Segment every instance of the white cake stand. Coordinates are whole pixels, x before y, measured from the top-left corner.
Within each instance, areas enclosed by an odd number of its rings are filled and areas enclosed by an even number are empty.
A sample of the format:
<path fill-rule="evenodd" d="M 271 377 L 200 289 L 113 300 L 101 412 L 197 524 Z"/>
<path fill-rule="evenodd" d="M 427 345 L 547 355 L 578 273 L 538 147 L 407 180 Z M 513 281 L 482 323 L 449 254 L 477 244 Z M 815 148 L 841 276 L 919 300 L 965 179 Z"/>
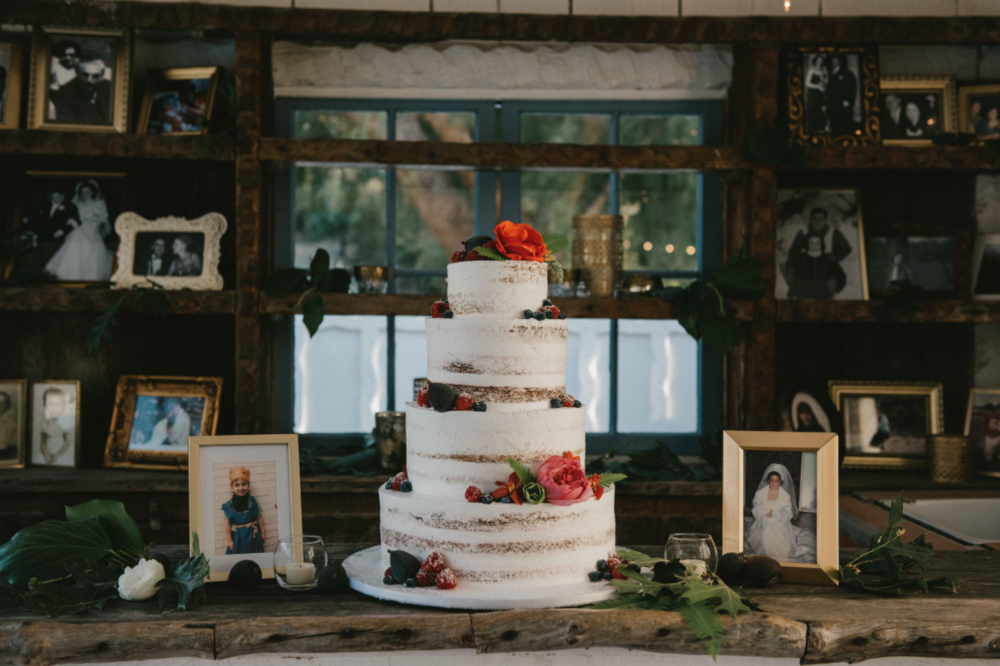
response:
<path fill-rule="evenodd" d="M 402 585 L 384 585 L 383 581 L 385 570 L 382 566 L 379 546 L 374 546 L 349 556 L 343 563 L 352 589 L 375 598 L 408 604 L 455 609 L 480 610 L 536 609 L 545 608 L 579 606 L 598 602 L 615 596 L 615 589 L 598 582 L 592 583 L 587 579 L 578 584 L 551 586 L 540 586 L 534 583 L 504 587 L 463 584 L 460 580 L 456 589 L 444 590 L 429 587 L 421 588 L 408 588 Z"/>

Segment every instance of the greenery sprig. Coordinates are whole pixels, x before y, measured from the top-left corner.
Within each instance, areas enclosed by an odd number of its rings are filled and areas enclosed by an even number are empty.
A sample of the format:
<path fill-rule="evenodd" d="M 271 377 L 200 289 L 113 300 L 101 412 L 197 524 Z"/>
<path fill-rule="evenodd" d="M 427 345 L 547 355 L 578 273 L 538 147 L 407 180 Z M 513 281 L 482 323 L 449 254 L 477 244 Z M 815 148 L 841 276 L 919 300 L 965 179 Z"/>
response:
<path fill-rule="evenodd" d="M 558 283 L 564 280 L 564 269 L 561 264 L 555 256 L 555 254 L 569 246 L 569 241 L 564 235 L 552 233 L 542 235 L 547 251 L 545 257 L 545 261 L 554 273 Z M 478 255 L 490 260 L 503 261 L 509 261 L 509 258 L 493 248 L 482 246 L 474 248 Z"/>
<path fill-rule="evenodd" d="M 148 286 L 136 286 L 124 291 L 123 295 L 113 304 L 104 310 L 97 318 L 94 325 L 88 333 L 86 347 L 86 351 L 91 354 L 97 352 L 103 341 L 112 342 L 113 330 L 118 324 L 118 314 L 122 307 L 131 299 L 137 309 L 163 317 L 173 312 L 173 305 L 165 289 L 160 285 L 147 279 Z"/>
<path fill-rule="evenodd" d="M 343 269 L 330 267 L 330 256 L 326 250 L 319 249 L 311 260 L 309 269 L 289 268 L 277 270 L 268 279 L 264 286 L 265 293 L 272 297 L 283 297 L 291 293 L 303 292 L 295 306 L 295 311 L 303 313 L 303 321 L 311 338 L 315 335 L 325 315 L 325 305 L 322 294 L 331 292 L 336 293 L 347 293 L 351 280 L 350 273 Z"/>
<path fill-rule="evenodd" d="M 540 504 L 544 502 L 546 498 L 546 493 L 544 488 L 537 481 L 530 468 L 523 464 L 512 459 L 507 459 L 508 464 L 517 476 L 522 485 L 521 491 L 525 501 L 531 504 Z"/>

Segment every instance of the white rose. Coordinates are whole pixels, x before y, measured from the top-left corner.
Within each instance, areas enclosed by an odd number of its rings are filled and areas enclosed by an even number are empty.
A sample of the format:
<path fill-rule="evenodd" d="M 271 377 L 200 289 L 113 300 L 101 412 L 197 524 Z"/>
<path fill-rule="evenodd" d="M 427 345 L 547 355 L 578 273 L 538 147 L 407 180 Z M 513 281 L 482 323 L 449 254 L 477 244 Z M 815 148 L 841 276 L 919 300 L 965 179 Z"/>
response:
<path fill-rule="evenodd" d="M 163 566 L 159 561 L 140 559 L 137 565 L 133 567 L 127 567 L 118 580 L 118 589 L 120 598 L 131 601 L 139 601 L 148 599 L 154 596 L 158 591 L 156 587 L 157 583 L 166 577 Z"/>

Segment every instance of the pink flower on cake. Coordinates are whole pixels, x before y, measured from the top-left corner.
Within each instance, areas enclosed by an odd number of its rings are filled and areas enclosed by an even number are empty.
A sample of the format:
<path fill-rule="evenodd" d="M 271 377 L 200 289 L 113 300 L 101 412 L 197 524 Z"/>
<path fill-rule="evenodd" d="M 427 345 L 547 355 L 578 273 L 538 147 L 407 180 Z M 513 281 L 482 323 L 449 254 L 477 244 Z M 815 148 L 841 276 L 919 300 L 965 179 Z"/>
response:
<path fill-rule="evenodd" d="M 560 456 L 550 456 L 539 468 L 536 474 L 537 481 L 545 490 L 546 502 L 562 506 L 567 506 L 590 499 L 593 493 L 590 483 L 585 474 L 578 457 L 576 460 Z"/>
<path fill-rule="evenodd" d="M 524 260 L 542 263 L 548 254 L 548 249 L 540 233 L 527 224 L 516 224 L 509 221 L 503 221 L 495 227 L 494 231 L 496 236 L 495 249 L 509 259 L 514 260 Z"/>

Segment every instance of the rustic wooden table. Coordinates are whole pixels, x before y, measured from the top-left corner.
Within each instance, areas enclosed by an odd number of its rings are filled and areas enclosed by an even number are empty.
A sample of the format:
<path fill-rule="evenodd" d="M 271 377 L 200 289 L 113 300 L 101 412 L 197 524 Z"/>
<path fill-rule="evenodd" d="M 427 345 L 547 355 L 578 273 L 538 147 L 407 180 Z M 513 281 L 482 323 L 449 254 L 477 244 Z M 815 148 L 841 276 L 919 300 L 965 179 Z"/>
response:
<path fill-rule="evenodd" d="M 112 662 L 171 657 L 223 658 L 264 653 L 301 654 L 419 650 L 475 649 L 479 654 L 603 647 L 620 647 L 666 653 L 704 654 L 704 648 L 676 614 L 653 611 L 598 611 L 579 609 L 486 612 L 446 611 L 378 601 L 350 591 L 334 595 L 286 592 L 267 580 L 260 587 L 242 592 L 222 583 L 210 585 L 208 604 L 189 611 L 160 614 L 155 602 L 110 602 L 104 611 L 54 620 L 31 616 L 0 613 L 0 663 L 21 666 L 45 666 L 58 663 Z M 879 598 L 848 588 L 781 585 L 751 594 L 766 611 L 723 620 L 726 630 L 722 654 L 801 659 L 803 663 L 850 662 L 886 656 L 1000 658 L 1000 551 L 971 550 L 936 553 L 927 573 L 957 577 L 964 583 L 957 595 L 936 593 L 907 598 Z M 342 558 L 368 544 L 331 545 L 330 556 Z M 183 548 L 162 548 L 173 559 L 184 556 Z M 657 547 L 639 547 L 653 555 Z"/>

